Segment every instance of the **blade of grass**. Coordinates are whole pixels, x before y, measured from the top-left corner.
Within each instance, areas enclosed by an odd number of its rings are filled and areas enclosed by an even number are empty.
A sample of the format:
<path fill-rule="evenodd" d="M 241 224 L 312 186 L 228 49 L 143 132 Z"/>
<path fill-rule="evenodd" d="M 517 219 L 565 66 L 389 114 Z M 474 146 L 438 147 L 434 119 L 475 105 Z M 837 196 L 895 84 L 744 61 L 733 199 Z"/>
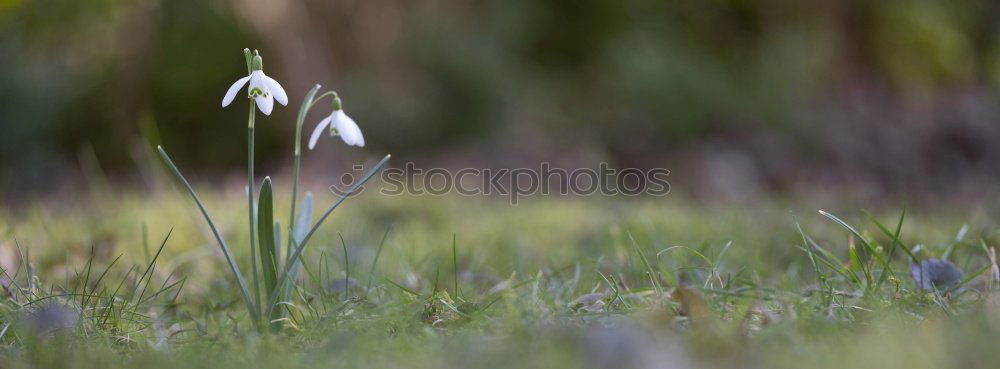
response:
<path fill-rule="evenodd" d="M 187 278 L 185 277 L 180 281 L 181 283 L 179 287 L 177 288 L 176 292 L 172 298 L 171 297 L 170 305 L 174 305 L 180 293 L 183 289 L 186 283 Z"/>
<path fill-rule="evenodd" d="M 641 250 L 638 244 L 630 232 L 627 232 L 628 236 L 630 240 L 634 250 L 638 255 L 649 277 L 651 283 L 654 289 L 657 293 L 658 297 L 663 297 L 663 290 L 657 281 L 657 275 L 648 260 L 644 254 Z"/>
<path fill-rule="evenodd" d="M 420 297 L 421 295 L 418 293 L 402 285 L 391 280 L 392 279 L 385 278 L 386 281 L 392 285 L 414 296 Z"/>
<path fill-rule="evenodd" d="M 350 283 L 349 285 L 350 277 L 350 261 L 349 257 L 346 243 L 342 235 L 338 231 L 338 236 L 341 242 L 344 256 L 345 279 L 344 280 L 344 290 L 345 294 L 348 294 Z"/>
<path fill-rule="evenodd" d="M 365 291 L 365 295 L 367 296 L 372 284 L 375 269 L 378 262 L 386 240 L 391 228 L 389 225 L 384 233 L 379 244 L 375 257 L 370 268 L 368 282 Z"/>
<path fill-rule="evenodd" d="M 161 244 L 155 255 L 148 264 L 146 269 L 140 279 L 136 284 L 136 288 L 142 283 L 145 278 L 146 282 L 142 289 L 139 296 L 136 301 L 141 300 L 144 293 L 149 282 L 152 278 L 152 273 L 155 267 L 156 261 L 162 252 L 173 231 L 173 227 L 171 227 Z M 135 290 L 134 289 L 131 295 L 134 295 Z"/>
<path fill-rule="evenodd" d="M 94 247 L 91 247 L 90 258 L 89 256 L 88 261 L 85 267 L 86 271 L 83 278 L 83 290 L 85 294 L 89 287 L 89 283 L 94 257 L 95 251 Z M 85 306 L 85 302 L 81 297 L 81 305 Z M 66 265 L 70 265 L 67 257 L 67 261 Z M 77 274 L 78 279 L 80 274 Z M 74 288 L 74 292 L 77 290 Z"/>
<path fill-rule="evenodd" d="M 806 238 L 813 250 L 818 251 L 814 255 L 818 257 L 817 260 L 821 261 L 831 269 L 856 285 L 856 287 L 861 288 L 862 284 L 861 280 L 854 271 L 849 268 L 847 263 L 842 261 L 830 252 L 816 243 L 816 242 L 807 236 Z"/>
<path fill-rule="evenodd" d="M 725 283 L 722 280 L 721 274 L 718 269 L 724 255 L 726 254 L 733 244 L 732 239 L 725 244 L 723 248 L 717 256 L 712 264 L 712 272 L 721 285 Z M 707 284 L 708 280 L 706 280 L 706 288 Z M 709 279 L 710 281 L 711 275 Z"/>
<path fill-rule="evenodd" d="M 116 288 L 108 297 L 107 307 L 105 308 L 106 314 L 104 314 L 103 319 L 101 325 L 105 324 L 110 317 L 114 310 L 114 303 L 118 293 L 124 285 L 135 268 L 134 264 L 133 266 L 129 268 L 129 269 Z"/>
<path fill-rule="evenodd" d="M 892 239 L 889 253 L 887 259 L 891 262 L 897 247 L 902 249 L 911 259 L 915 263 L 919 263 L 915 256 L 907 246 L 901 242 L 900 237 L 902 227 L 906 212 L 905 207 L 901 214 L 894 232 L 890 233 L 888 229 L 875 218 L 873 214 L 865 210 L 863 210 L 867 217 L 872 220 L 881 231 Z M 887 278 L 888 274 L 883 273 L 877 285 L 881 286 Z"/>
<path fill-rule="evenodd" d="M 866 264 L 862 262 L 860 257 L 858 254 L 853 235 L 849 235 L 848 245 L 849 261 L 852 271 L 856 272 L 860 270 L 865 279 L 865 286 L 866 290 L 870 290 L 873 286 L 873 279 L 870 270 Z"/>
<path fill-rule="evenodd" d="M 145 260 L 149 260 L 151 256 L 148 243 L 148 231 L 146 223 L 142 221 L 141 228 L 141 234 L 144 254 Z"/>
<path fill-rule="evenodd" d="M 898 234 L 899 228 L 902 224 L 902 217 L 897 227 L 897 233 L 890 232 L 887 227 L 886 227 L 876 219 L 870 217 L 877 227 L 886 235 L 895 239 L 894 243 L 906 253 L 910 257 L 911 261 L 915 263 L 919 263 L 919 259 L 915 255 L 912 249 L 906 246 L 902 241 L 898 239 Z"/>
<path fill-rule="evenodd" d="M 820 269 L 818 263 L 817 265 L 816 257 L 810 245 L 807 237 L 798 221 L 793 217 L 793 222 L 795 223 L 796 227 L 802 238 L 803 243 L 803 247 L 806 251 L 817 278 L 820 288 L 826 290 L 827 294 L 822 295 L 824 306 L 829 306 L 830 302 L 830 294 L 832 294 L 832 290 L 827 281 L 827 277 Z"/>
<path fill-rule="evenodd" d="M 440 267 L 438 264 L 435 269 L 435 276 L 432 293 L 431 294 L 432 297 L 436 295 L 439 289 L 440 271 Z"/>
<path fill-rule="evenodd" d="M 26 284 L 30 294 L 37 296 L 36 292 L 35 277 L 33 268 L 30 259 L 30 249 L 26 248 L 21 256 L 26 268 L 26 278 L 27 276 Z M 20 252 L 21 248 L 19 240 L 15 239 L 15 244 Z"/>
<path fill-rule="evenodd" d="M 604 311 L 609 311 L 611 306 L 615 300 L 620 300 L 627 310 L 631 308 L 626 301 L 621 298 L 619 289 L 617 285 L 603 273 L 597 270 L 598 273 L 607 284 L 613 291 L 613 295 L 608 304 L 604 306 Z"/>
<path fill-rule="evenodd" d="M 459 274 L 457 256 L 457 235 L 453 232 L 452 256 L 454 275 L 454 285 L 455 297 L 456 299 L 460 298 L 459 283 Z"/>
<path fill-rule="evenodd" d="M 116 264 L 123 254 L 119 254 L 105 269 L 101 274 L 95 281 L 93 290 L 90 291 L 91 294 L 95 294 L 101 282 L 105 277 L 111 268 Z M 82 308 L 86 308 L 90 301 L 88 296 L 85 301 L 81 305 Z M 85 284 L 83 293 L 84 292 L 85 296 L 87 293 L 87 288 Z"/>
<path fill-rule="evenodd" d="M 159 290 L 143 299 L 139 301 L 140 302 L 136 305 L 140 305 L 151 300 L 169 290 L 175 286 L 181 285 L 185 282 L 186 278 L 173 282 L 168 285 L 167 282 L 169 282 L 169 277 L 164 283 Z"/>

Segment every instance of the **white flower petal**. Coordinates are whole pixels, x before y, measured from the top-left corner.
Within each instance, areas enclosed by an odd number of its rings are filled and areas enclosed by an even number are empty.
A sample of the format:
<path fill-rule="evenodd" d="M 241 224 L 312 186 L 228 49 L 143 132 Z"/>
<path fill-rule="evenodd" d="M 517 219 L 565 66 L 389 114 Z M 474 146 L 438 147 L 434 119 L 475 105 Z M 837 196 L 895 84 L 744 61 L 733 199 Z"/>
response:
<path fill-rule="evenodd" d="M 307 147 L 311 150 L 314 148 L 319 138 L 323 133 L 325 129 L 328 125 L 330 123 L 331 117 L 329 116 L 319 122 L 313 132 L 311 136 Z"/>
<path fill-rule="evenodd" d="M 259 71 L 253 71 L 250 75 L 248 90 L 249 92 L 256 88 L 261 91 L 266 92 L 270 90 L 265 84 L 263 80 L 263 72 Z"/>
<path fill-rule="evenodd" d="M 285 91 L 281 85 L 277 81 L 270 77 L 262 74 L 264 82 L 268 87 L 270 91 L 274 96 L 275 100 L 282 105 L 287 105 L 288 101 L 287 95 Z"/>
<path fill-rule="evenodd" d="M 334 125 L 337 129 L 339 134 L 346 144 L 353 146 L 364 147 L 365 144 L 363 136 L 358 126 L 353 119 L 346 115 L 342 109 L 336 112 Z"/>
<path fill-rule="evenodd" d="M 274 100 L 273 95 L 269 94 L 266 97 L 262 96 L 256 96 L 255 100 L 260 111 L 264 114 L 269 116 L 271 113 L 273 108 L 273 104 Z"/>
<path fill-rule="evenodd" d="M 228 106 L 234 99 L 240 88 L 242 88 L 247 82 L 251 76 L 247 76 L 237 80 L 227 91 L 222 101 L 222 107 Z"/>
<path fill-rule="evenodd" d="M 258 70 L 252 72 L 250 77 L 248 89 L 253 96 L 255 90 L 259 90 L 254 98 L 260 111 L 266 115 L 270 115 L 273 108 L 274 97 L 269 88 L 265 82 L 265 76 L 262 71 Z"/>

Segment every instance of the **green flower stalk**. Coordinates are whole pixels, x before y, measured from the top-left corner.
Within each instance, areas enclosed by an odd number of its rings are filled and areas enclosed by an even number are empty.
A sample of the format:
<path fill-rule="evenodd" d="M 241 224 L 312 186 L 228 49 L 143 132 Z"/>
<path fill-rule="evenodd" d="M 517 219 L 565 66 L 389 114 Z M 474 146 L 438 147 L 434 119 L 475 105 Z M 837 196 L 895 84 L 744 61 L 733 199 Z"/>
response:
<path fill-rule="evenodd" d="M 332 97 L 332 112 L 318 123 L 311 136 L 308 147 L 311 151 L 315 146 L 320 135 L 328 125 L 331 129 L 331 135 L 338 132 L 337 127 L 340 127 L 340 132 L 345 132 L 342 136 L 344 142 L 351 146 L 364 147 L 364 140 L 360 130 L 355 122 L 343 112 L 341 99 L 335 91 L 329 91 L 315 97 L 321 86 L 316 84 L 306 95 L 300 108 L 296 123 L 296 133 L 293 172 L 293 184 L 288 226 L 288 238 L 285 258 L 289 263 L 290 273 L 287 284 L 280 287 L 285 289 L 283 299 L 288 300 L 295 282 L 300 264 L 298 260 L 292 260 L 292 254 L 299 242 L 303 241 L 304 229 L 296 233 L 296 221 L 297 217 L 296 208 L 297 204 L 301 162 L 302 129 L 308 112 L 319 102 L 326 97 Z"/>
<path fill-rule="evenodd" d="M 307 93 L 301 106 L 297 117 L 296 126 L 293 172 L 293 179 L 288 226 L 288 238 L 285 259 L 293 262 L 292 273 L 293 273 L 287 286 L 280 286 L 286 290 L 283 295 L 285 300 L 289 299 L 297 276 L 298 268 L 300 264 L 296 261 L 288 260 L 291 256 L 291 251 L 297 243 L 296 236 L 300 232 L 296 232 L 296 225 L 297 218 L 296 208 L 297 202 L 301 163 L 301 136 L 303 123 L 306 116 L 314 103 L 313 99 L 321 86 L 318 84 L 311 88 Z M 307 217 L 312 214 L 306 214 L 305 217 Z M 311 212 L 311 205 L 308 210 Z"/>
<path fill-rule="evenodd" d="M 257 242 L 256 238 L 257 226 L 255 219 L 254 192 L 255 183 L 254 176 L 254 165 L 255 161 L 254 148 L 255 110 L 259 109 L 264 115 L 270 115 L 275 99 L 282 105 L 287 105 L 287 95 L 281 85 L 275 80 L 264 74 L 262 58 L 257 51 L 252 54 L 249 49 L 244 49 L 244 55 L 247 61 L 248 75 L 236 81 L 229 89 L 223 99 L 222 106 L 226 107 L 233 101 L 239 89 L 248 84 L 248 97 L 251 101 L 248 120 L 248 171 L 247 192 L 248 214 L 249 245 L 251 252 L 252 279 L 254 294 L 254 303 L 253 310 L 259 314 L 260 310 L 260 291 L 257 264 Z"/>

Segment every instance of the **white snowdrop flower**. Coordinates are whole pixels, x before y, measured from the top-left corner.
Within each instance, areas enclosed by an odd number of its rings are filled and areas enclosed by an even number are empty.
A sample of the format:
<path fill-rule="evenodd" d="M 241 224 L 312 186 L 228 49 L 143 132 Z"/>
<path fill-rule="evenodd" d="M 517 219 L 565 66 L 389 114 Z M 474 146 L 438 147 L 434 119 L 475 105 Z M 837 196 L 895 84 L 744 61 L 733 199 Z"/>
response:
<path fill-rule="evenodd" d="M 273 107 L 274 99 L 283 105 L 287 105 L 288 101 L 286 92 L 278 82 L 264 74 L 262 70 L 262 59 L 259 55 L 255 55 L 251 62 L 251 73 L 247 76 L 239 79 L 228 89 L 222 101 L 222 107 L 228 106 L 234 99 L 240 88 L 249 83 L 248 90 L 248 97 L 254 99 L 259 110 L 266 115 L 270 115 Z"/>
<path fill-rule="evenodd" d="M 310 139 L 308 146 L 311 151 L 314 148 L 320 136 L 325 128 L 330 127 L 330 136 L 339 135 L 346 144 L 352 146 L 364 147 L 365 143 L 360 129 L 353 119 L 346 115 L 342 108 L 342 103 L 339 97 L 334 94 L 333 110 L 330 115 L 319 122 L 313 132 Z"/>

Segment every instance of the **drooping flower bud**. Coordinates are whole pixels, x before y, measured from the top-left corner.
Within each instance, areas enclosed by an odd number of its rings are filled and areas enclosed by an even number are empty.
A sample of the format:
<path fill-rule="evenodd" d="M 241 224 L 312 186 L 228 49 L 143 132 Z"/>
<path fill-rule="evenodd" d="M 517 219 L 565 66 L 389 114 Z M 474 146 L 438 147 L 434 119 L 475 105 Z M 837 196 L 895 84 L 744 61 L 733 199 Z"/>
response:
<path fill-rule="evenodd" d="M 251 61 L 251 67 L 252 71 L 258 71 L 262 70 L 262 59 L 260 55 L 258 54 L 259 55 L 254 55 Z"/>
<path fill-rule="evenodd" d="M 342 110 L 342 101 L 336 93 L 334 93 L 334 96 L 332 105 L 333 111 Z"/>

